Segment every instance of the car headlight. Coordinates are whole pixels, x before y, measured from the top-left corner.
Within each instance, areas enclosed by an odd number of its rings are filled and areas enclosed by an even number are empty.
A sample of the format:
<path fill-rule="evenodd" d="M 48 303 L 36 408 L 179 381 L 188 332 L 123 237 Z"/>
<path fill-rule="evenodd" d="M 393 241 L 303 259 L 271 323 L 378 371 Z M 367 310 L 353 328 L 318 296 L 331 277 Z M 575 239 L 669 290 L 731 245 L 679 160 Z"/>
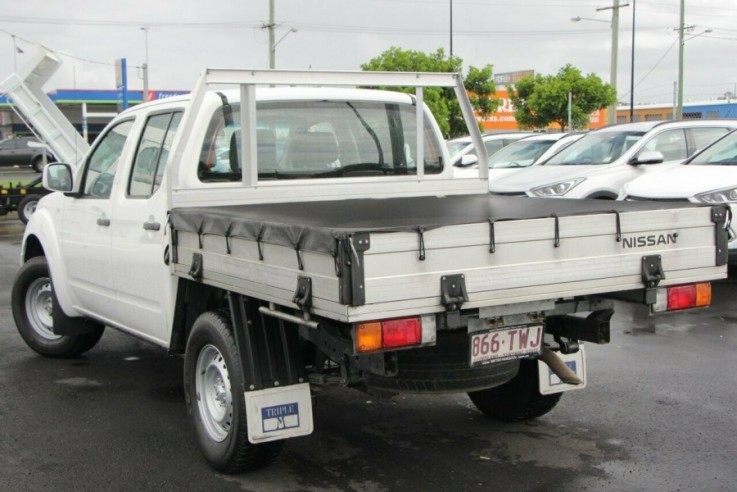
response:
<path fill-rule="evenodd" d="M 700 202 L 712 204 L 719 203 L 737 202 L 737 187 L 731 187 L 729 188 L 721 189 L 695 195 L 694 198 Z"/>
<path fill-rule="evenodd" d="M 563 196 L 576 186 L 585 180 L 585 178 L 577 178 L 564 181 L 531 189 L 529 193 L 537 197 L 548 197 Z"/>

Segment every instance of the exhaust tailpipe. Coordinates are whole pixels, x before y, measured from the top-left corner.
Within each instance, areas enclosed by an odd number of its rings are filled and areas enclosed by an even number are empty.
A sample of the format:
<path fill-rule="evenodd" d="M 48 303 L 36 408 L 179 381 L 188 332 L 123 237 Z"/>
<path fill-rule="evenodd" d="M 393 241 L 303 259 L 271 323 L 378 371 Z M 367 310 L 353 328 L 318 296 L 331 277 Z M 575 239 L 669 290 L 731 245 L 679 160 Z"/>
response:
<path fill-rule="evenodd" d="M 543 347 L 542 352 L 538 357 L 538 359 L 543 361 L 564 383 L 575 385 L 581 385 L 583 383 L 577 376 L 562 360 L 558 355 L 547 347 Z"/>

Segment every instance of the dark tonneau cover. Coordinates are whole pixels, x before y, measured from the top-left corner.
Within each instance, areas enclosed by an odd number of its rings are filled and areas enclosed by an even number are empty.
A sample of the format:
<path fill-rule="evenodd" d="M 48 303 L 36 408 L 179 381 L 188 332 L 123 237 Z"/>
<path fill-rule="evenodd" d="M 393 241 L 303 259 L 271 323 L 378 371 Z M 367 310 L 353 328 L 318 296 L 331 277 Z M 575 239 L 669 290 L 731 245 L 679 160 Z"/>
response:
<path fill-rule="evenodd" d="M 682 208 L 699 206 L 691 203 L 677 202 L 635 202 L 511 197 L 487 194 L 467 195 L 367 199 L 180 208 L 170 211 L 173 230 L 200 234 L 241 238 L 290 247 L 301 250 L 334 254 L 336 241 L 363 232 L 391 232 L 396 231 L 415 232 L 444 226 L 538 218 Z"/>

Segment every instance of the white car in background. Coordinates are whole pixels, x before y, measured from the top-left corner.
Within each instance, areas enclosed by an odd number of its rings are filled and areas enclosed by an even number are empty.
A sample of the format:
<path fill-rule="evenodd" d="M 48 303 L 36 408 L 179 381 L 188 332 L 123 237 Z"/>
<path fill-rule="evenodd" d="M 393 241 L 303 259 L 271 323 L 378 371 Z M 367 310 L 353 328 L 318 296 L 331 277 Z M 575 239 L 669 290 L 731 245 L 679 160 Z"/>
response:
<path fill-rule="evenodd" d="M 718 204 L 727 204 L 731 209 L 733 218 L 737 212 L 737 131 L 732 131 L 682 164 L 669 169 L 651 173 L 636 179 L 626 185 L 620 198 L 627 200 L 689 201 L 695 203 Z M 737 263 L 737 238 L 733 238 L 729 243 L 729 260 L 731 264 Z"/>
<path fill-rule="evenodd" d="M 477 163 L 478 159 L 476 155 L 475 149 L 470 137 L 466 136 L 446 141 L 449 154 L 451 157 L 451 165 L 455 167 L 466 167 Z M 482 138 L 487 154 L 488 158 L 504 147 L 520 139 L 526 138 L 536 134 L 531 132 L 507 132 L 503 133 L 488 133 L 483 135 Z"/>
<path fill-rule="evenodd" d="M 677 165 L 688 157 L 737 126 L 737 120 L 691 120 L 689 121 L 628 123 L 606 127 L 589 133 L 555 155 L 542 164 L 521 170 L 490 182 L 491 193 L 537 197 L 617 199 L 625 184 L 634 179 L 660 168 Z"/>
<path fill-rule="evenodd" d="M 543 162 L 556 153 L 583 136 L 583 133 L 547 133 L 543 134 L 532 135 L 509 144 L 488 158 L 489 179 L 495 179 L 524 167 L 528 167 Z M 454 177 L 478 177 L 478 163 L 468 166 L 454 168 Z"/>

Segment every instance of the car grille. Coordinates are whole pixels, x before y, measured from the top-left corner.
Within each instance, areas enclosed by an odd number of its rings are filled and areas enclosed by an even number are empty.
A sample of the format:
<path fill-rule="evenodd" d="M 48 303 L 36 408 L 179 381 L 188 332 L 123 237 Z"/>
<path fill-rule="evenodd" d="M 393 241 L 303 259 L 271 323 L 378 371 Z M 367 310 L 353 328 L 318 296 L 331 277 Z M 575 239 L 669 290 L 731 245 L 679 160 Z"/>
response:
<path fill-rule="evenodd" d="M 640 197 L 631 195 L 627 195 L 624 199 L 626 201 L 642 201 L 665 202 L 689 202 L 689 200 L 684 198 L 652 198 Z"/>
<path fill-rule="evenodd" d="M 491 194 L 495 195 L 506 196 L 526 197 L 528 196 L 526 193 L 522 192 L 491 192 Z"/>

